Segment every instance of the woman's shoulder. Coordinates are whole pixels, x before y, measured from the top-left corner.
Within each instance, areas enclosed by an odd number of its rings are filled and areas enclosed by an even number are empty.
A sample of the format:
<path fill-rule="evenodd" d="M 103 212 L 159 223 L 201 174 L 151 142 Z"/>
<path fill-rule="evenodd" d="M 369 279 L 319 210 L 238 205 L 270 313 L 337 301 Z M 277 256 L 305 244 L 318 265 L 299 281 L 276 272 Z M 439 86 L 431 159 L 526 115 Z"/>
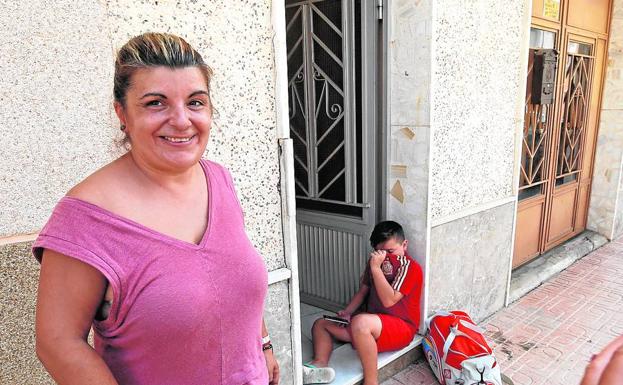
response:
<path fill-rule="evenodd" d="M 222 165 L 222 164 L 215 161 L 204 158 L 200 158 L 200 163 L 205 167 L 211 170 L 216 170 L 217 172 L 228 173 L 229 171 L 226 167 Z"/>
<path fill-rule="evenodd" d="M 228 168 L 217 162 L 210 160 L 202 158 L 200 162 L 203 166 L 205 168 L 211 172 L 211 174 L 216 174 L 218 177 L 223 178 L 228 185 L 232 185 L 233 183 L 231 173 Z"/>
<path fill-rule="evenodd" d="M 123 180 L 122 176 L 123 172 L 120 160 L 119 158 L 95 171 L 73 187 L 65 194 L 68 197 L 74 198 L 103 207 L 106 207 L 111 200 L 116 194 L 113 192 L 117 191 L 121 180 Z"/>

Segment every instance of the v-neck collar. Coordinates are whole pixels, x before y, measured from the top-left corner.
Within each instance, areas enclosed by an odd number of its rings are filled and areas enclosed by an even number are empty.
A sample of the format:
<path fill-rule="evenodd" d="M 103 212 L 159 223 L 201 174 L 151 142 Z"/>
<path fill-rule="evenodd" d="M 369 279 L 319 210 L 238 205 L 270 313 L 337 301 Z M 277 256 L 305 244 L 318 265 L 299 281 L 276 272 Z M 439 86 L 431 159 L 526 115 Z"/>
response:
<path fill-rule="evenodd" d="M 199 243 L 194 243 L 183 240 L 161 232 L 128 218 L 101 207 L 95 204 L 79 198 L 68 196 L 61 198 L 60 202 L 68 201 L 77 203 L 97 212 L 130 225 L 144 232 L 146 232 L 173 243 L 197 249 L 204 248 L 210 233 L 210 228 L 213 221 L 212 219 L 213 211 L 212 207 L 213 201 L 213 187 L 211 183 L 213 176 L 207 161 L 201 159 L 199 163 L 203 170 L 206 182 L 208 205 L 206 216 L 207 218 L 207 223 Z"/>

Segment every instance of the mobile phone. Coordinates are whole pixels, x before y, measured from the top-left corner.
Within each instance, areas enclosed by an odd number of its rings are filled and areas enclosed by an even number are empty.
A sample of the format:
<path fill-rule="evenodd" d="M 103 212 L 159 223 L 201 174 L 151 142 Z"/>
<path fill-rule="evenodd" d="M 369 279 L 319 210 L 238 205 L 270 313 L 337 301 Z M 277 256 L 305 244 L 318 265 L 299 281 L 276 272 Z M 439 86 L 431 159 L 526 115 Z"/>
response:
<path fill-rule="evenodd" d="M 323 318 L 332 322 L 338 323 L 339 324 L 348 325 L 349 323 L 350 322 L 346 319 L 338 317 L 325 314 L 324 316 L 323 314 Z"/>

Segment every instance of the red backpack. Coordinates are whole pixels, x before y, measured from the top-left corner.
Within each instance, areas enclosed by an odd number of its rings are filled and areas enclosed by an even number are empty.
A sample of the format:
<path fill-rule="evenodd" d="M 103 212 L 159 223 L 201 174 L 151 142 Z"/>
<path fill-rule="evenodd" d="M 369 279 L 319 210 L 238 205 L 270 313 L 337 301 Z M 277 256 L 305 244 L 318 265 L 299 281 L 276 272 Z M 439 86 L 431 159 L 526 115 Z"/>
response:
<path fill-rule="evenodd" d="M 434 314 L 426 320 L 427 332 L 422 341 L 425 356 L 438 380 L 443 385 L 502 385 L 500 369 L 483 334 L 483 330 L 478 327 L 465 312 L 459 311 L 445 312 L 441 311 Z"/>

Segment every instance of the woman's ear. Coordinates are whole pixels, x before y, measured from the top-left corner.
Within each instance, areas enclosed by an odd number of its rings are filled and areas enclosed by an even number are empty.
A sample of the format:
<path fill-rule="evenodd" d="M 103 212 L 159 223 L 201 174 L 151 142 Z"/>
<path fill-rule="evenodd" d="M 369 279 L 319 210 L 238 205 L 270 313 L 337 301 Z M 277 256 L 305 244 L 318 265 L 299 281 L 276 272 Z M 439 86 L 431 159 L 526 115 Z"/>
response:
<path fill-rule="evenodd" d="M 116 101 L 112 104 L 114 105 L 115 112 L 118 117 L 121 126 L 124 127 L 126 126 L 126 122 L 125 111 L 123 106 L 120 102 Z"/>

